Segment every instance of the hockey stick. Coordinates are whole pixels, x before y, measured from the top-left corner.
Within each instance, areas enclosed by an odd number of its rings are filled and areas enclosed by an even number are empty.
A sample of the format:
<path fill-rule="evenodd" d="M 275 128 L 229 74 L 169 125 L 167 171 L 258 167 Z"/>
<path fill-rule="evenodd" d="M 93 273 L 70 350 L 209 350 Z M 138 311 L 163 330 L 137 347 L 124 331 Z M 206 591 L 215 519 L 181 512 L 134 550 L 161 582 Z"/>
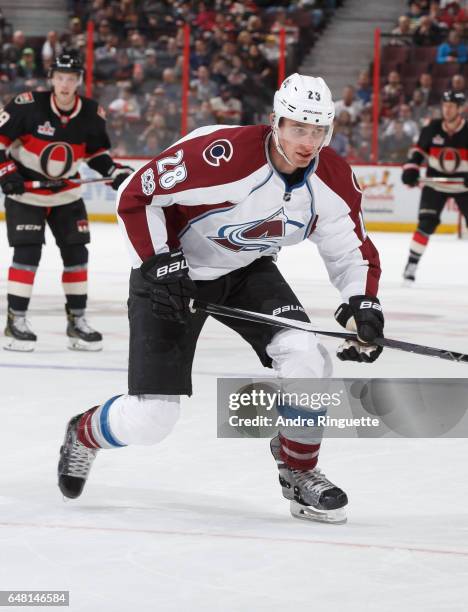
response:
<path fill-rule="evenodd" d="M 84 179 L 75 179 L 71 178 L 52 180 L 25 181 L 25 188 L 30 189 L 51 189 L 56 188 L 63 187 L 71 183 L 77 186 L 82 185 L 93 183 L 110 182 L 114 180 L 109 177 L 98 177 L 100 178 Z"/>
<path fill-rule="evenodd" d="M 199 311 L 214 315 L 223 316 L 249 321 L 266 324 L 278 327 L 305 331 L 316 334 L 326 336 L 349 340 L 357 340 L 357 334 L 346 332 L 340 332 L 317 330 L 309 323 L 261 313 L 254 312 L 236 308 L 208 303 L 192 299 L 190 302 L 190 308 L 192 312 Z M 373 343 L 380 346 L 426 356 L 431 356 L 451 361 L 468 363 L 468 354 L 461 353 L 387 338 L 376 338 Z"/>
<path fill-rule="evenodd" d="M 418 180 L 419 184 L 428 186 L 440 184 L 451 185 L 464 185 L 464 179 L 461 177 L 450 178 L 442 177 L 423 177 Z"/>

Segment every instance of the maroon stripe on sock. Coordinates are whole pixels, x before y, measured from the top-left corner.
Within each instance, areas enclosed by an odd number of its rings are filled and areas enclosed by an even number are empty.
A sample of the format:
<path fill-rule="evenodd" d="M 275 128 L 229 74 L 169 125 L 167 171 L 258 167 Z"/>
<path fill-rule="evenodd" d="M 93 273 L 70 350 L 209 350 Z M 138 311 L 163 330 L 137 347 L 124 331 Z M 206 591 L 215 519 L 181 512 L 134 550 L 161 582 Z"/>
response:
<path fill-rule="evenodd" d="M 290 440 L 279 434 L 281 444 L 280 453 L 281 458 L 287 466 L 294 469 L 305 470 L 314 469 L 318 462 L 318 455 L 320 447 L 320 444 L 308 444 Z"/>
<path fill-rule="evenodd" d="M 85 446 L 89 448 L 101 448 L 94 438 L 92 431 L 92 425 L 91 420 L 94 413 L 98 407 L 94 407 L 83 414 L 78 424 L 78 428 L 77 437 L 79 442 Z"/>

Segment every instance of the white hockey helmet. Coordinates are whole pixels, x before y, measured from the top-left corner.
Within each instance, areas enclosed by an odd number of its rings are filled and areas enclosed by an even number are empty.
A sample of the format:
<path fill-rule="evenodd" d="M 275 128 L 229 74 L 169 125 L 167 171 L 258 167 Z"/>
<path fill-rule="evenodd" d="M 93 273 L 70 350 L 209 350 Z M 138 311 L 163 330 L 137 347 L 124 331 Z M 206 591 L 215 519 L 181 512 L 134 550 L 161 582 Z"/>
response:
<path fill-rule="evenodd" d="M 333 122 L 335 114 L 335 109 L 330 90 L 322 77 L 305 76 L 295 73 L 284 80 L 274 97 L 273 112 L 274 112 L 273 129 L 277 146 L 277 132 L 281 117 L 312 125 L 328 127 L 322 147 L 329 145 L 333 131 Z"/>

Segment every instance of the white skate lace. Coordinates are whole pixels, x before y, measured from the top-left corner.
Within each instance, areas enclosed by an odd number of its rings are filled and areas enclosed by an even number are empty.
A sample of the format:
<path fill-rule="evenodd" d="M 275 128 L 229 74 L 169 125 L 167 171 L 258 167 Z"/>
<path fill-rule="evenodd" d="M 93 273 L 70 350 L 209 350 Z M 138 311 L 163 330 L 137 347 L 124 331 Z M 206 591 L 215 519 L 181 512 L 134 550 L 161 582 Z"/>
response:
<path fill-rule="evenodd" d="M 80 331 L 87 334 L 94 333 L 95 331 L 94 329 L 90 327 L 84 315 L 80 316 L 75 317 L 74 322 L 75 327 Z"/>
<path fill-rule="evenodd" d="M 13 319 L 13 325 L 19 332 L 24 333 L 33 333 L 29 322 L 25 316 L 19 315 L 15 315 Z"/>
<path fill-rule="evenodd" d="M 67 475 L 79 478 L 84 478 L 86 479 L 93 461 L 98 450 L 87 448 L 79 442 L 75 441 L 71 449 L 69 457 Z"/>
<path fill-rule="evenodd" d="M 302 487 L 307 491 L 320 495 L 325 490 L 335 487 L 335 485 L 328 480 L 318 467 L 313 470 L 309 470 L 305 471 L 292 469 L 292 471 L 297 482 Z"/>

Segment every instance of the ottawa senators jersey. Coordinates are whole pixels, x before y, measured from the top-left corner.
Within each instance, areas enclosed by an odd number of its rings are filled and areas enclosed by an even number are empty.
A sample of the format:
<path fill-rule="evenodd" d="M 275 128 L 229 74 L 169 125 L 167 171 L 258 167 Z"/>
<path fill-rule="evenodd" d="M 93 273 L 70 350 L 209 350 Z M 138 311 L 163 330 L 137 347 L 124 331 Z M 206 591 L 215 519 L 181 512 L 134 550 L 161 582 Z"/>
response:
<path fill-rule="evenodd" d="M 459 127 L 452 133 L 447 132 L 442 119 L 431 120 L 427 126 L 422 129 L 417 145 L 411 149 L 408 161 L 403 168 L 417 167 L 425 161 L 427 165 L 426 177 L 443 177 L 447 178 L 464 177 L 468 172 L 468 123 L 461 118 Z M 441 183 L 430 187 L 435 190 L 447 193 L 458 193 L 468 191 L 464 185 L 445 185 Z"/>
<path fill-rule="evenodd" d="M 110 142 L 106 132 L 104 112 L 95 101 L 81 96 L 76 96 L 74 108 L 69 112 L 65 113 L 56 106 L 53 92 L 27 92 L 18 95 L 0 111 L 0 180 L 5 180 L 10 173 L 17 172 L 27 181 L 79 178 L 78 168 L 82 161 L 87 161 L 88 165 L 106 177 L 114 165 L 108 153 Z M 59 189 L 28 189 L 24 194 L 11 196 L 14 200 L 28 204 L 48 207 L 71 203 L 80 197 L 80 186 L 70 183 Z"/>
<path fill-rule="evenodd" d="M 307 240 L 316 244 L 325 263 L 331 280 L 346 302 L 351 295 L 376 295 L 380 273 L 379 257 L 376 249 L 366 234 L 361 212 L 361 193 L 350 166 L 329 147 L 325 147 L 294 184 L 290 185 L 274 166 L 269 155 L 271 128 L 265 125 L 249 126 L 217 126 L 198 128 L 153 159 L 127 179 L 120 188 L 117 206 L 118 217 L 134 267 L 158 253 L 182 247 L 193 280 L 213 280 L 248 265 L 262 256 L 275 256 L 281 248 Z"/>

